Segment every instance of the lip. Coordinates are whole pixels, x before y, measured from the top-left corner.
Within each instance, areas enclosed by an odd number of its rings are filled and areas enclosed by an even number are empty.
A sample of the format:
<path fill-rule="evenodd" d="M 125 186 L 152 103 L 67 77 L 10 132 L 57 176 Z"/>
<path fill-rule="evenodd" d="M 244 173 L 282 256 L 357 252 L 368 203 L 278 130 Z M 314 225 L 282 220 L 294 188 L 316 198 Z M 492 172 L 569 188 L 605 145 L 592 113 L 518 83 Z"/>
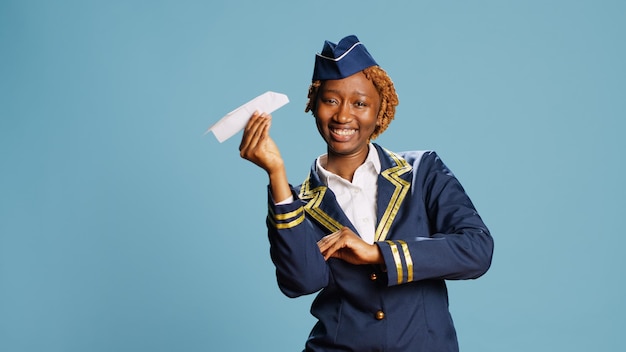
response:
<path fill-rule="evenodd" d="M 356 133 L 356 129 L 354 128 L 332 128 L 330 129 L 332 133 L 342 136 L 350 136 L 355 134 Z"/>
<path fill-rule="evenodd" d="M 329 130 L 334 140 L 341 141 L 347 141 L 351 139 L 352 137 L 356 135 L 357 131 L 357 129 L 353 128 L 330 128 Z"/>

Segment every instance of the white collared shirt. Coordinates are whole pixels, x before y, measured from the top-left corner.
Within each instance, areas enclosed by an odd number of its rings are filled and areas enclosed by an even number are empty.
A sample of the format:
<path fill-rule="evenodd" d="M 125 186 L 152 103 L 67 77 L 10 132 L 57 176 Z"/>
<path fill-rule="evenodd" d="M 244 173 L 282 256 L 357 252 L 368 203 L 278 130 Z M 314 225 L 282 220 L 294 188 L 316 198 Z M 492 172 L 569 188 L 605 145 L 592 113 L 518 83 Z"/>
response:
<path fill-rule="evenodd" d="M 362 239 L 371 245 L 374 241 L 375 229 L 377 218 L 376 214 L 377 186 L 378 175 L 381 169 L 381 163 L 376 149 L 370 142 L 368 155 L 364 163 L 355 170 L 352 182 L 349 181 L 323 168 L 321 161 L 327 158 L 327 154 L 322 155 L 316 159 L 316 170 L 321 180 L 332 190 L 336 197 L 338 203 L 344 212 L 355 227 Z"/>

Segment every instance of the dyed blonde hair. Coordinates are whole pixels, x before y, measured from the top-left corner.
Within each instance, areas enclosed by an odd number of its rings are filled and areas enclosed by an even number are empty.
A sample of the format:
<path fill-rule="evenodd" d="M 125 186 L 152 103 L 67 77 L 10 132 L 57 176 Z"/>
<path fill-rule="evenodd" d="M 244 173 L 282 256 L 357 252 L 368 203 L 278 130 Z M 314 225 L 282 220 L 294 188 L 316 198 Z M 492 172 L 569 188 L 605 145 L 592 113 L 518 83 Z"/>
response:
<path fill-rule="evenodd" d="M 374 139 L 383 132 L 394 118 L 395 114 L 395 109 L 399 102 L 397 94 L 393 83 L 391 79 L 383 69 L 378 66 L 371 66 L 362 71 L 368 79 L 372 82 L 379 93 L 381 99 L 381 103 L 378 115 L 378 122 L 373 133 L 369 139 Z M 310 85 L 308 93 L 308 101 L 305 109 L 305 113 L 311 111 L 314 116 L 316 112 L 317 99 L 318 94 L 322 81 L 316 80 Z"/>

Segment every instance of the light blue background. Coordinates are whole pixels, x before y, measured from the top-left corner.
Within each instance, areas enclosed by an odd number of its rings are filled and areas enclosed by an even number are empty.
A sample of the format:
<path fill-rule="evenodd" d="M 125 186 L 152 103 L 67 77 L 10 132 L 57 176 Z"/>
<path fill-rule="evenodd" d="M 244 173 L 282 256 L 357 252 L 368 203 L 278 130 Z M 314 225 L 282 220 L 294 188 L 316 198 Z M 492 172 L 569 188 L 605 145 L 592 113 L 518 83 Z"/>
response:
<path fill-rule="evenodd" d="M 462 351 L 625 351 L 626 302 L 624 210 L 626 79 L 626 2 L 620 1 L 24 1 L 1 0 L 0 5 L 0 351 L 300 351 L 314 321 L 308 312 L 312 296 L 293 300 L 283 297 L 276 286 L 265 231 L 266 175 L 237 155 L 240 135 L 222 144 L 202 132 L 230 110 L 268 89 L 288 94 L 292 102 L 274 114 L 273 136 L 282 150 L 292 184 L 302 182 L 313 159 L 325 150 L 310 116 L 303 113 L 314 57 L 326 38 L 335 42 L 347 34 L 357 34 L 395 82 L 401 100 L 396 119 L 377 142 L 392 150 L 435 149 L 460 179 L 495 236 L 496 248 L 492 269 L 478 281 L 450 282 L 451 310 L 457 326 Z"/>

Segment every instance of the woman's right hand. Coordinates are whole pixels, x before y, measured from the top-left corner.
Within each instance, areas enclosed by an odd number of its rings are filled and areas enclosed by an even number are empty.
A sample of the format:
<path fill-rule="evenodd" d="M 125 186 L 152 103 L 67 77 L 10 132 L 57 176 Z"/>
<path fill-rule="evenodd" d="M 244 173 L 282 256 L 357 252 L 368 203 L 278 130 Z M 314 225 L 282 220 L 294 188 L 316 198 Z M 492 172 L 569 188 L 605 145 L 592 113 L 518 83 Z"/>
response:
<path fill-rule="evenodd" d="M 241 143 L 239 148 L 241 157 L 252 162 L 263 169 L 269 174 L 280 172 L 284 169 L 284 163 L 278 148 L 273 140 L 269 135 L 271 123 L 271 115 L 259 112 L 255 112 L 248 122 L 245 128 Z"/>
<path fill-rule="evenodd" d="M 285 200 L 292 196 L 290 187 L 288 182 L 283 160 L 275 143 L 269 135 L 269 131 L 271 124 L 271 115 L 264 113 L 255 112 L 250 119 L 245 128 L 241 143 L 239 148 L 241 157 L 250 161 L 257 165 L 266 171 L 268 175 L 273 198 L 278 202 Z"/>

